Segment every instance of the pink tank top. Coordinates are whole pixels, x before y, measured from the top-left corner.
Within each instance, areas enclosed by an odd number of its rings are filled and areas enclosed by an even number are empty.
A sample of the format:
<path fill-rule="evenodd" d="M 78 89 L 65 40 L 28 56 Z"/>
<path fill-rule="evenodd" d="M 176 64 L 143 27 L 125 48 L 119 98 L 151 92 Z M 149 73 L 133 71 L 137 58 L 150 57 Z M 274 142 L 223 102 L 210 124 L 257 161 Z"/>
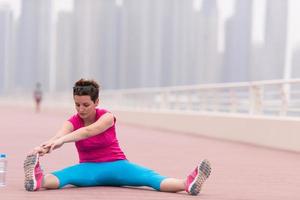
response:
<path fill-rule="evenodd" d="M 99 134 L 86 139 L 81 140 L 76 142 L 75 143 L 79 156 L 80 163 L 85 162 L 106 162 L 126 159 L 126 157 L 119 145 L 118 141 L 116 137 L 115 125 L 116 119 L 114 121 L 114 125 L 102 133 Z M 72 123 L 74 131 L 84 126 L 84 122 L 77 113 L 71 117 L 68 121 Z M 96 109 L 96 113 L 95 122 L 103 115 L 109 111 L 102 109 Z"/>

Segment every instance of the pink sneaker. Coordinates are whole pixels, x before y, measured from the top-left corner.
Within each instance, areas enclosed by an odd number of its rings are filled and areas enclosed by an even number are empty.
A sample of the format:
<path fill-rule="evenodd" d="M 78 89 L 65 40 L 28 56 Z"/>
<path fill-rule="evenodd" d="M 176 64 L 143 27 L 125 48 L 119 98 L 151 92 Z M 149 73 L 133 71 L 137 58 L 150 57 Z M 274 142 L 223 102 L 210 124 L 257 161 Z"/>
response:
<path fill-rule="evenodd" d="M 202 186 L 205 181 L 209 176 L 211 172 L 211 168 L 210 164 L 208 160 L 203 160 L 187 178 L 186 181 L 186 192 L 191 195 L 198 195 L 200 191 Z"/>
<path fill-rule="evenodd" d="M 40 166 L 39 161 L 39 155 L 37 154 L 32 154 L 27 156 L 24 162 L 24 167 L 25 179 L 24 186 L 27 191 L 35 191 L 41 188 L 43 177 L 43 172 Z"/>

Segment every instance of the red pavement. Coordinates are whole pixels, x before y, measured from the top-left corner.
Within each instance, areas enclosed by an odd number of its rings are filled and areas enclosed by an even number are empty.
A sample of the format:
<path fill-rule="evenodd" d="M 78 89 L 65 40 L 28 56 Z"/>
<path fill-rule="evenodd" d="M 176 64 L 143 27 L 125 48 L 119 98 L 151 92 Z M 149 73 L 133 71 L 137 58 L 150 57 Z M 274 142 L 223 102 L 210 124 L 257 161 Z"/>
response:
<path fill-rule="evenodd" d="M 128 125 L 117 122 L 119 141 L 129 160 L 151 168 L 166 176 L 184 178 L 202 158 L 207 158 L 211 161 L 213 169 L 211 176 L 203 187 L 202 193 L 198 196 L 189 196 L 182 192 L 178 194 L 157 192 L 147 188 L 136 189 L 132 188 L 104 187 L 75 188 L 71 187 L 65 189 L 34 192 L 26 192 L 23 188 L 23 160 L 27 152 L 37 145 L 51 137 L 69 115 L 71 111 L 55 110 L 43 111 L 37 115 L 31 108 L 16 108 L 0 106 L 1 113 L 0 140 L 0 153 L 8 153 L 8 167 L 7 186 L 0 188 L 0 200 L 29 199 L 50 200 L 70 199 L 75 200 L 79 199 L 112 200 L 129 199 L 133 200 L 152 199 L 172 199 L 233 200 L 250 200 L 254 199 L 269 200 L 300 200 L 300 154 L 257 147 L 248 145 L 205 138 L 182 133 L 177 133 Z M 46 172 L 62 168 L 77 162 L 77 155 L 73 144 L 66 144 L 60 149 L 40 160 Z M 180 127 L 180 122 L 176 125 Z"/>

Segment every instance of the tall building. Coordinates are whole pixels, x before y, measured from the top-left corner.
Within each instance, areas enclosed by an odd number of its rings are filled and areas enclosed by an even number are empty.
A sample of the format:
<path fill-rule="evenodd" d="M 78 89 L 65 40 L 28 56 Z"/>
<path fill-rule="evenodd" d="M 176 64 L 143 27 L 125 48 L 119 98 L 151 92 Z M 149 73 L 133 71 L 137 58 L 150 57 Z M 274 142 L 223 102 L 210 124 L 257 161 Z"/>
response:
<path fill-rule="evenodd" d="M 113 58 L 115 61 L 115 71 L 116 69 L 115 76 L 115 88 L 113 89 L 118 89 L 123 88 L 121 82 L 122 78 L 121 73 L 122 73 L 121 68 L 122 64 L 121 60 L 122 50 L 122 41 L 121 43 L 123 32 L 123 23 L 122 18 L 124 10 L 123 2 L 125 1 L 121 0 L 116 0 L 115 3 L 116 3 L 116 7 L 115 32 L 116 35 L 115 40 L 115 57 Z"/>
<path fill-rule="evenodd" d="M 235 11 L 234 15 L 226 22 L 225 39 L 225 45 L 223 73 L 223 81 L 228 82 L 234 82 L 249 81 L 250 78 L 249 73 L 250 68 L 251 48 L 251 43 L 252 11 L 252 0 L 236 0 Z"/>
<path fill-rule="evenodd" d="M 142 46 L 141 71 L 141 80 L 140 87 L 156 87 L 160 86 L 161 82 L 161 78 L 162 60 L 162 47 L 163 25 L 163 14 L 165 7 L 165 1 L 155 0 L 145 0 L 142 9 L 143 15 L 141 16 L 143 21 L 142 23 L 141 34 L 143 37 L 142 42 L 141 40 Z"/>
<path fill-rule="evenodd" d="M 17 40 L 17 69 L 15 76 L 19 78 L 16 79 L 16 84 L 18 88 L 21 88 L 27 91 L 33 90 L 34 86 L 36 82 L 41 82 L 43 89 L 47 91 L 49 88 L 49 72 L 51 60 L 50 61 L 51 55 L 51 24 L 52 0 L 22 0 L 21 14 L 19 20 Z"/>
<path fill-rule="evenodd" d="M 93 78 L 100 82 L 101 80 L 102 73 L 100 69 L 100 54 L 99 56 L 101 41 L 100 37 L 101 33 L 100 21 L 101 9 L 101 1 L 97 0 L 75 0 L 74 3 L 74 48 L 73 57 L 74 61 L 72 83 L 80 78 Z"/>
<path fill-rule="evenodd" d="M 173 63 L 177 70 L 173 72 L 177 74 L 176 79 L 180 82 L 176 83 L 182 85 L 187 85 L 199 83 L 200 80 L 202 80 L 203 73 L 200 71 L 203 69 L 201 65 L 200 60 L 202 61 L 202 51 L 201 53 L 203 42 L 204 30 L 202 26 L 201 16 L 199 11 L 195 9 L 194 4 L 193 5 L 194 0 L 190 0 L 186 1 L 177 1 L 176 12 L 176 17 L 175 19 L 177 31 L 179 33 L 174 33 L 176 37 L 175 45 L 176 53 L 174 59 L 177 62 Z"/>
<path fill-rule="evenodd" d="M 120 82 L 119 84 L 121 88 L 128 88 L 139 87 L 141 82 L 141 76 L 142 54 L 142 45 L 143 37 L 141 33 L 143 25 L 143 13 L 141 8 L 144 8 L 145 1 L 125 0 L 127 1 L 123 1 L 123 4 L 119 11 L 120 13 L 121 11 L 120 31 L 122 33 L 120 36 L 120 53 L 119 57 L 120 61 L 119 67 L 120 73 Z"/>
<path fill-rule="evenodd" d="M 163 86 L 169 86 L 174 82 L 172 77 L 175 72 L 174 67 L 175 64 L 174 59 L 175 55 L 176 48 L 175 50 L 175 45 L 177 41 L 175 37 L 175 27 L 176 23 L 174 19 L 175 13 L 176 4 L 178 4 L 177 0 L 165 0 L 160 2 L 162 2 L 162 9 L 163 9 L 161 22 L 162 24 L 161 55 L 161 69 L 160 85 Z"/>
<path fill-rule="evenodd" d="M 74 22 L 73 18 L 73 14 L 70 12 L 62 12 L 58 14 L 57 22 L 56 35 L 56 54 L 55 61 L 56 59 L 55 66 L 56 70 L 55 77 L 55 90 L 60 92 L 63 91 L 69 91 L 73 84 L 72 79 L 74 67 L 73 59 L 74 58 L 73 53 L 74 48 L 73 47 L 74 40 L 73 33 L 74 26 L 73 23 Z"/>
<path fill-rule="evenodd" d="M 7 6 L 1 6 L 0 9 L 0 28 L 1 26 L 0 33 L 0 95 L 6 92 L 10 92 L 8 90 L 12 88 L 12 82 L 13 76 L 12 77 L 13 68 L 12 63 L 13 53 L 12 55 L 13 40 L 12 35 L 13 37 L 13 18 L 11 9 Z"/>
<path fill-rule="evenodd" d="M 299 47 L 293 52 L 292 61 L 292 67 L 291 78 L 295 78 L 299 79 L 300 77 L 300 49 Z"/>
<path fill-rule="evenodd" d="M 194 66 L 196 70 L 196 68 L 201 68 L 198 70 L 199 76 L 198 74 L 199 79 L 194 83 L 211 83 L 220 82 L 221 77 L 221 73 L 220 62 L 218 52 L 218 13 L 217 4 L 216 0 L 203 0 L 202 8 L 199 13 L 199 20 L 200 20 L 199 24 L 195 24 L 200 30 L 194 33 L 200 32 L 199 37 L 201 36 L 199 43 L 196 43 L 197 46 L 194 47 L 194 49 L 200 49 L 199 55 L 196 55 L 198 66 Z M 194 39 L 197 41 L 197 34 Z"/>
<path fill-rule="evenodd" d="M 288 6 L 288 0 L 267 0 L 266 11 L 266 16 L 265 37 L 264 58 L 265 58 L 264 62 L 264 66 L 260 72 L 261 76 L 260 79 L 264 80 L 267 79 L 279 79 L 283 78 L 284 74 L 285 61 L 286 57 L 287 28 Z"/>
<path fill-rule="evenodd" d="M 173 21 L 174 25 L 172 35 L 173 33 L 173 50 L 171 53 L 173 60 L 171 67 L 172 67 L 172 78 L 171 85 L 185 85 L 190 84 L 191 79 L 190 72 L 194 70 L 192 66 L 192 61 L 191 56 L 193 53 L 192 45 L 193 47 L 194 42 L 192 38 L 193 32 L 193 23 L 192 19 L 194 13 L 193 0 L 189 0 L 183 1 L 179 0 L 175 0 L 174 9 Z"/>
<path fill-rule="evenodd" d="M 100 31 L 100 45 L 98 54 L 99 58 L 99 62 L 100 66 L 98 66 L 100 77 L 100 82 L 104 89 L 116 89 L 118 86 L 118 79 L 119 74 L 118 67 L 119 44 L 120 45 L 119 39 L 121 34 L 119 24 L 119 6 L 116 1 L 101 1 L 100 9 L 99 12 L 101 13 L 99 21 Z M 97 73 L 97 71 L 94 72 Z"/>
<path fill-rule="evenodd" d="M 264 71 L 265 64 L 264 66 L 265 55 L 264 57 L 265 51 L 264 44 L 253 44 L 252 46 L 251 61 L 251 65 L 249 73 L 250 77 L 250 81 L 256 81 L 263 80 L 262 77 L 262 71 Z"/>
<path fill-rule="evenodd" d="M 84 0 L 74 0 L 74 50 L 73 54 L 74 56 L 74 65 L 75 77 L 73 81 L 77 80 L 80 78 L 92 78 L 100 82 L 104 89 L 111 89 L 117 87 L 117 63 L 116 59 L 117 51 L 117 42 L 116 38 L 119 37 L 118 28 L 116 24 L 117 10 L 117 6 L 115 1 Z"/>

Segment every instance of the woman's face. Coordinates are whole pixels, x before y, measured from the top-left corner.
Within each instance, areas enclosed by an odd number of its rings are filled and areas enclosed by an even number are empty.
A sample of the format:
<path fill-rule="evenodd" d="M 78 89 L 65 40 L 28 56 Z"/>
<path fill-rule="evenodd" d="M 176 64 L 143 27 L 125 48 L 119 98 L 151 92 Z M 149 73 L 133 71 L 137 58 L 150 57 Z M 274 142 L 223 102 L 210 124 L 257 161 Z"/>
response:
<path fill-rule="evenodd" d="M 75 106 L 77 111 L 79 115 L 82 119 L 88 119 L 90 117 L 94 117 L 91 115 L 94 115 L 96 107 L 98 106 L 99 100 L 98 98 L 95 103 L 91 100 L 91 97 L 87 95 L 83 96 L 81 96 L 75 95 L 74 98 Z"/>

